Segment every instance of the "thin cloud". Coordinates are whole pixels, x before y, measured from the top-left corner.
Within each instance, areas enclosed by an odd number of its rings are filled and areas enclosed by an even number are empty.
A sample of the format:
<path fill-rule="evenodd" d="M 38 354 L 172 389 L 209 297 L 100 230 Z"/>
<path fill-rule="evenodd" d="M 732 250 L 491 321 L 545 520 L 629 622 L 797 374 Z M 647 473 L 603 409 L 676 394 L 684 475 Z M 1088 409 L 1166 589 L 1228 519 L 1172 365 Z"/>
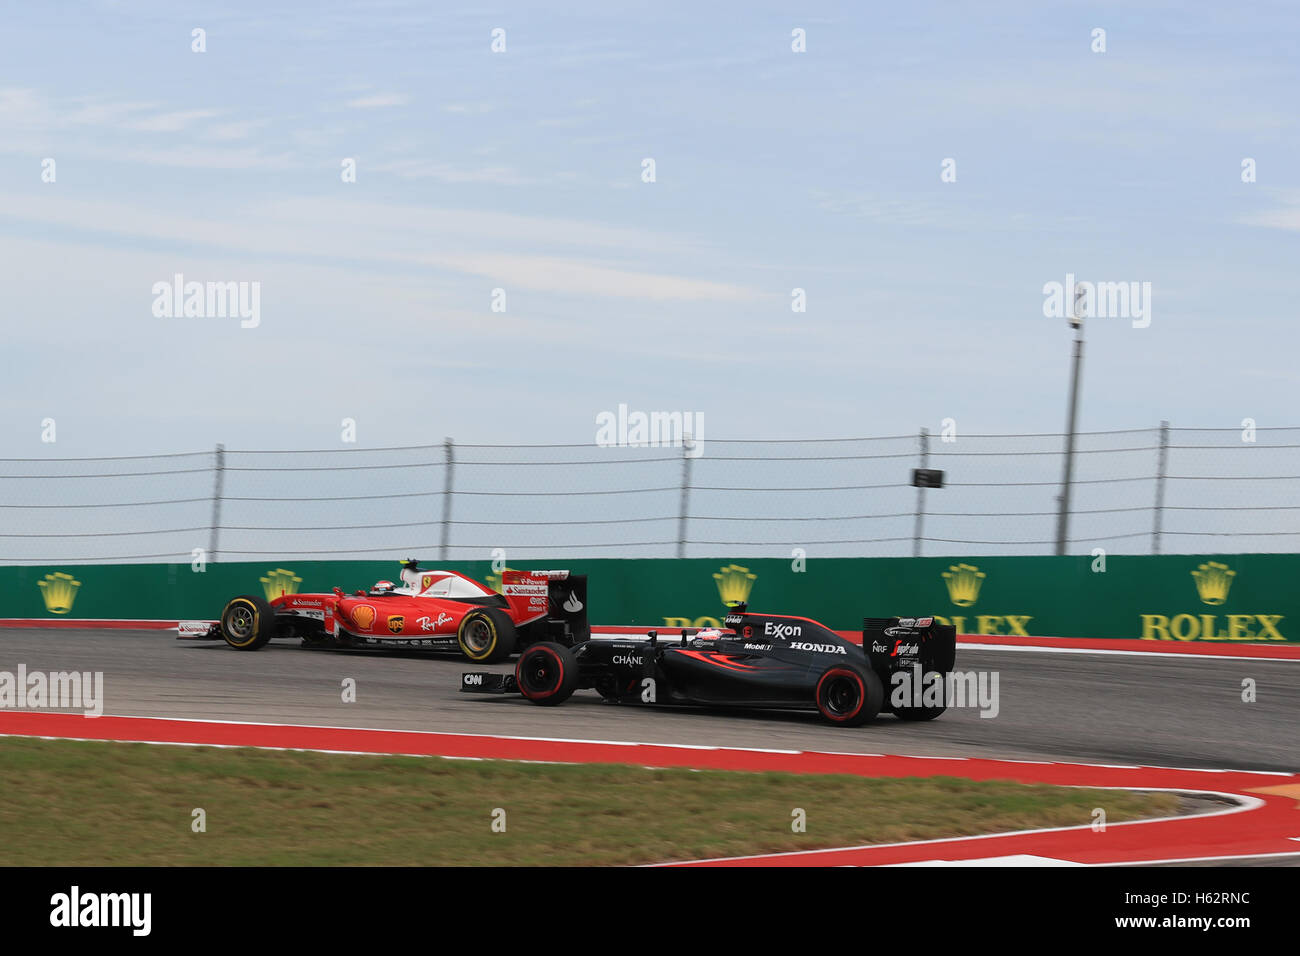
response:
<path fill-rule="evenodd" d="M 247 139 L 255 131 L 269 125 L 270 121 L 265 119 L 258 119 L 225 123 L 209 124 L 202 132 L 204 138 L 212 141 L 225 142 Z"/>
<path fill-rule="evenodd" d="M 374 172 L 389 173 L 405 179 L 428 179 L 451 184 L 484 184 L 514 186 L 533 184 L 535 180 L 523 175 L 511 167 L 500 165 L 477 167 L 458 166 L 448 163 L 414 159 L 403 159 L 378 164 L 373 167 Z"/>
<path fill-rule="evenodd" d="M 1300 191 L 1290 190 L 1273 190 L 1272 194 L 1276 196 L 1279 204 L 1270 209 L 1263 210 L 1243 216 L 1238 220 L 1241 224 L 1294 231 L 1300 231 Z"/>
<path fill-rule="evenodd" d="M 884 223 L 908 226 L 931 226 L 946 223 L 951 224 L 952 211 L 950 206 L 928 199 L 910 199 L 890 198 L 869 194 L 833 195 L 823 191 L 814 191 L 813 198 L 821 210 L 838 215 L 850 215 Z"/>
<path fill-rule="evenodd" d="M 762 297 L 756 291 L 726 283 L 616 268 L 578 259 L 543 256 L 514 256 L 482 254 L 474 255 L 423 257 L 430 264 L 538 291 L 653 300 L 732 302 L 752 301 Z"/>
<path fill-rule="evenodd" d="M 9 219 L 104 233 L 109 249 L 119 244 L 113 237 L 127 236 L 164 243 L 195 242 L 233 254 L 294 258 L 321 263 L 350 263 L 361 272 L 383 265 L 416 270 L 430 266 L 450 272 L 481 277 L 506 286 L 581 297 L 641 299 L 652 301 L 742 302 L 761 300 L 766 293 L 741 285 L 680 274 L 663 260 L 677 260 L 691 246 L 667 236 L 573 221 L 464 210 L 417 209 L 369 203 L 289 200 L 231 211 L 223 218 L 199 218 L 115 202 L 0 194 L 0 222 Z M 218 158 L 197 150 L 187 158 L 197 163 Z M 502 245 L 531 245 L 528 251 L 501 252 Z M 577 247 L 571 255 L 556 255 L 553 250 L 565 244 Z M 614 265 L 608 258 L 621 252 L 632 262 Z M 240 151 L 223 150 L 227 162 L 237 162 Z M 246 156 L 246 162 L 263 162 L 266 157 Z M 168 164 L 182 157 L 168 156 Z"/>
<path fill-rule="evenodd" d="M 133 130 L 148 132 L 175 132 L 183 130 L 200 121 L 209 119 L 222 115 L 222 111 L 207 109 L 193 110 L 165 113 L 126 122 L 122 127 Z"/>
<path fill-rule="evenodd" d="M 345 102 L 345 107 L 353 109 L 379 109 L 405 105 L 410 100 L 405 94 L 393 93 L 382 93 L 352 99 Z"/>

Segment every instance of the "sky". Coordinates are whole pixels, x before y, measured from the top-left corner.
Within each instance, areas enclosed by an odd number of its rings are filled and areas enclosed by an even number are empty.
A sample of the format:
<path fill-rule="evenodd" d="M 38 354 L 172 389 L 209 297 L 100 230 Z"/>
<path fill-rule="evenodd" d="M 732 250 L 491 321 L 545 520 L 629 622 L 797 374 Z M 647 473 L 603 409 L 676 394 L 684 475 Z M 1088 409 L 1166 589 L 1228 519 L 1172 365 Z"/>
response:
<path fill-rule="evenodd" d="M 356 448 L 431 443 L 581 443 L 595 440 L 597 417 L 618 407 L 702 415 L 707 438 L 754 439 L 909 435 L 952 418 L 959 434 L 1060 432 L 1065 420 L 1071 330 L 1043 313 L 1045 283 L 1080 279 L 1151 284 L 1150 323 L 1089 318 L 1079 426 L 1083 429 L 1297 424 L 1296 280 L 1300 258 L 1300 144 L 1296 114 L 1300 9 L 1285 3 L 918 3 L 905 5 L 641 2 L 520 4 L 107 2 L 9 5 L 0 34 L 0 287 L 3 291 L 0 458 L 47 458 L 236 449 L 343 448 L 343 419 L 355 421 Z M 157 316 L 154 286 L 180 273 L 186 281 L 258 284 L 257 327 L 228 316 Z M 793 289 L 804 289 L 806 312 L 792 311 Z"/>

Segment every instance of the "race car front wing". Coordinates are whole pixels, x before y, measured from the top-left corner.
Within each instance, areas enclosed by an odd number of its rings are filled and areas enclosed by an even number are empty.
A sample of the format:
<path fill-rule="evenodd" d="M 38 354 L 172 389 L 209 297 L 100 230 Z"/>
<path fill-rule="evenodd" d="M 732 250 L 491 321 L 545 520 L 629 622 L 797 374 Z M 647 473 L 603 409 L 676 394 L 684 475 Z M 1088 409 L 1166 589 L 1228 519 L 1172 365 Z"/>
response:
<path fill-rule="evenodd" d="M 514 675 L 485 672 L 468 672 L 462 674 L 460 690 L 464 692 L 499 694 L 511 694 L 520 692 Z"/>

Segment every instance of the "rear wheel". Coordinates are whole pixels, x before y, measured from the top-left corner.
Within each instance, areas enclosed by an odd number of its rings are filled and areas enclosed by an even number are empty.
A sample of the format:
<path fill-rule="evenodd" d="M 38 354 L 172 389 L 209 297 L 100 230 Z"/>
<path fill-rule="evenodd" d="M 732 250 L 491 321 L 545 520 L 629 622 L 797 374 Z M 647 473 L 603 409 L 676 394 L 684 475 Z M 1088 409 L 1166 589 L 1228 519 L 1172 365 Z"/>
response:
<path fill-rule="evenodd" d="M 462 621 L 457 634 L 460 651 L 468 659 L 476 663 L 495 663 L 506 659 L 514 652 L 517 639 L 515 627 L 509 616 L 499 608 L 485 608 L 469 612 Z"/>
<path fill-rule="evenodd" d="M 945 712 L 947 708 L 946 704 L 919 706 L 896 706 L 892 707 L 893 712 L 899 719 L 907 721 L 924 721 L 933 720 Z M 939 672 L 928 672 L 923 679 L 923 687 L 928 693 L 930 681 L 942 681 L 945 675 Z M 946 694 L 946 685 L 941 683 L 940 687 L 945 687 Z"/>
<path fill-rule="evenodd" d="M 894 708 L 894 712 L 899 719 L 907 721 L 926 721 L 935 719 L 946 711 L 946 707 L 941 706 L 937 707 L 903 708 Z"/>
<path fill-rule="evenodd" d="M 221 635 L 228 645 L 240 650 L 256 650 L 262 647 L 274 636 L 277 625 L 273 608 L 261 596 L 245 595 L 231 599 L 223 610 L 220 621 Z"/>
<path fill-rule="evenodd" d="M 946 711 L 950 686 L 947 679 L 955 667 L 956 629 L 950 625 L 932 625 L 921 660 L 924 671 L 920 699 L 934 699 L 934 689 L 940 689 L 938 704 L 911 706 L 895 706 L 891 709 L 899 719 L 909 721 L 926 721 L 934 719 Z M 903 695 L 905 699 L 910 696 L 915 701 L 917 697 L 914 688 L 912 693 Z"/>
<path fill-rule="evenodd" d="M 874 718 L 883 704 L 884 690 L 879 678 L 874 672 L 851 664 L 836 664 L 826 669 L 818 680 L 815 697 L 818 710 L 822 717 L 831 723 L 843 726 L 858 726 Z"/>
<path fill-rule="evenodd" d="M 576 658 L 568 648 L 554 642 L 544 642 L 530 646 L 521 654 L 516 666 L 516 682 L 521 693 L 532 702 L 543 705 L 557 705 L 568 699 L 577 687 L 578 679 L 578 667 Z"/>

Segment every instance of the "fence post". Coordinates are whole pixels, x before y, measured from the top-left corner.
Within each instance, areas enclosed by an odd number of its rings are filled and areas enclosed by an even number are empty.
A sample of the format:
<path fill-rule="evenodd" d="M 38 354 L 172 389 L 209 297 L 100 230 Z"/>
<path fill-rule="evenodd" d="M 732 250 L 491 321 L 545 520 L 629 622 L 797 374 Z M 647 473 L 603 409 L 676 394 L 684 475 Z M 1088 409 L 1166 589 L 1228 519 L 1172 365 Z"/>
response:
<path fill-rule="evenodd" d="M 1164 498 L 1165 479 L 1167 468 L 1169 421 L 1162 421 L 1159 433 L 1159 445 L 1157 465 L 1157 478 L 1153 528 L 1153 553 L 1159 555 L 1161 551 L 1162 517 Z"/>
<path fill-rule="evenodd" d="M 685 557 L 687 530 L 687 519 L 689 504 L 689 494 L 691 479 L 691 463 L 692 459 L 690 453 L 693 443 L 690 435 L 684 435 L 682 445 L 682 473 L 678 529 L 677 558 L 681 559 Z"/>
<path fill-rule="evenodd" d="M 913 557 L 921 557 L 925 491 L 924 487 L 918 487 L 914 534 L 914 540 Z M 922 428 L 919 435 L 920 453 L 920 469 L 928 468 L 928 429 Z"/>
<path fill-rule="evenodd" d="M 445 461 L 445 473 L 443 511 L 441 533 L 440 559 L 444 561 L 448 558 L 451 521 L 451 501 L 453 492 L 454 466 L 454 446 L 453 439 L 449 437 L 444 441 Z"/>
<path fill-rule="evenodd" d="M 221 504 L 223 496 L 224 486 L 225 456 L 224 445 L 217 443 L 215 450 L 214 475 L 214 485 L 208 556 L 208 561 L 215 562 L 217 558 L 221 517 Z"/>

